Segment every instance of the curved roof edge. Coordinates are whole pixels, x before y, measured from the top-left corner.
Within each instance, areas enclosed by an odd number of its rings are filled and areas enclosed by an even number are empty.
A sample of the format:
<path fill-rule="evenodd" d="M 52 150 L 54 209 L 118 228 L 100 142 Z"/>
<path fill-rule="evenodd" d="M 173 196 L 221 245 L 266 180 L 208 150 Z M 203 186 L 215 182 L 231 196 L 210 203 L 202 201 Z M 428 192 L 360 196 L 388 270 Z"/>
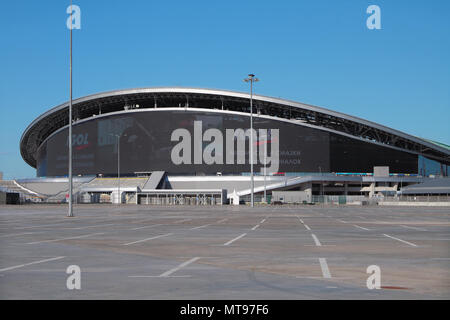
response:
<path fill-rule="evenodd" d="M 424 138 L 419 138 L 421 139 L 429 142 L 433 144 L 446 149 L 450 151 L 450 145 L 448 145 L 443 143 L 437 142 L 436 141 Z"/>

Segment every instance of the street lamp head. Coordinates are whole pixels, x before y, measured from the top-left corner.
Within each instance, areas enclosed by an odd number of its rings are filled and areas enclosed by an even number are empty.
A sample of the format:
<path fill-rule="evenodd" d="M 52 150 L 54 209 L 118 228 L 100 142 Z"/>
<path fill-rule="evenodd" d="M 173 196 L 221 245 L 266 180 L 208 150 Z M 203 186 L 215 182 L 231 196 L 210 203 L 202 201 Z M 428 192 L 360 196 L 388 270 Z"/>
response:
<path fill-rule="evenodd" d="M 250 74 L 248 75 L 249 77 L 244 79 L 245 82 L 258 82 L 259 80 L 257 77 L 256 79 L 254 74 Z"/>

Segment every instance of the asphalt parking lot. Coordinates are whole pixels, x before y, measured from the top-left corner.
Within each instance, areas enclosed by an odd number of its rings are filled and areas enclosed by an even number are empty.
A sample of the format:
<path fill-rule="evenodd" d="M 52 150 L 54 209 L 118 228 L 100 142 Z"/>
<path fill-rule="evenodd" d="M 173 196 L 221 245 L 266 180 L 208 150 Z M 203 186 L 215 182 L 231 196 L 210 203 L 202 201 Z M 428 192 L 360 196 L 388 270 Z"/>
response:
<path fill-rule="evenodd" d="M 250 208 L 243 206 L 177 206 L 169 207 L 122 205 L 77 205 L 74 210 L 75 218 L 66 217 L 67 205 L 28 205 L 24 206 L 0 206 L 0 299 L 450 299 L 450 208 L 351 206 L 271 206 Z M 381 289 L 367 289 L 367 268 L 372 265 L 379 266 L 381 273 Z M 68 290 L 66 283 L 69 275 L 65 272 L 70 265 L 79 265 L 81 289 Z"/>

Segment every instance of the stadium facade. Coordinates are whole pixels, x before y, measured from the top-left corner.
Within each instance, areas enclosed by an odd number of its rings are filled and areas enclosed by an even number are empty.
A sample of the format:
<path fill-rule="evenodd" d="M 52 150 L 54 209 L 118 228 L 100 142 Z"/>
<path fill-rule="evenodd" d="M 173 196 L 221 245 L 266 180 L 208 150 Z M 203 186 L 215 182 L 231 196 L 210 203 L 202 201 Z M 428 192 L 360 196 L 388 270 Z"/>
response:
<path fill-rule="evenodd" d="M 250 94 L 220 90 L 170 87 L 172 88 L 145 88 L 113 91 L 86 96 L 73 101 L 73 171 L 81 179 L 117 176 L 120 160 L 120 177 L 132 179 L 158 172 L 159 181 L 148 181 L 136 187 L 136 195 L 143 187 L 152 185 L 152 189 L 215 190 L 227 190 L 229 199 L 231 193 L 243 197 L 249 194 L 250 150 L 250 135 L 254 137 L 253 156 L 254 170 L 257 174 L 255 191 L 261 193 L 263 180 L 265 190 L 306 190 L 312 195 L 326 193 L 325 186 L 329 185 L 328 194 L 376 194 L 377 181 L 390 190 L 399 190 L 399 181 L 416 184 L 429 175 L 447 176 L 450 163 L 450 148 L 446 145 L 423 139 L 359 118 L 323 108 L 287 100 L 257 95 L 253 95 L 253 132 L 250 131 Z M 43 113 L 27 127 L 21 138 L 20 149 L 23 159 L 36 170 L 41 182 L 66 176 L 68 171 L 68 102 Z M 388 168 L 383 178 L 375 178 L 374 167 Z"/>

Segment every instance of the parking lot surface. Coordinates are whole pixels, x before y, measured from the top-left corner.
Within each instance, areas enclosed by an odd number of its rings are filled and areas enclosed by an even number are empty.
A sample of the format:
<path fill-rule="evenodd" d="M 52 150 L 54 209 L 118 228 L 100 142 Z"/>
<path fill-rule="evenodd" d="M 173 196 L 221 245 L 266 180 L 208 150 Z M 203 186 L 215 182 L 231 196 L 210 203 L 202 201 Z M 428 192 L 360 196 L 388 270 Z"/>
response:
<path fill-rule="evenodd" d="M 170 207 L 123 205 L 76 205 L 74 211 L 75 217 L 67 218 L 67 205 L 26 205 L 22 206 L 0 206 L 0 299 L 450 299 L 450 208 L 350 206 L 259 206 L 252 208 L 245 206 L 174 206 Z M 379 266 L 381 278 L 381 289 L 367 289 L 368 266 Z M 79 266 L 81 289 L 68 290 L 67 281 L 72 274 L 66 272 L 68 267 L 73 265 Z"/>

